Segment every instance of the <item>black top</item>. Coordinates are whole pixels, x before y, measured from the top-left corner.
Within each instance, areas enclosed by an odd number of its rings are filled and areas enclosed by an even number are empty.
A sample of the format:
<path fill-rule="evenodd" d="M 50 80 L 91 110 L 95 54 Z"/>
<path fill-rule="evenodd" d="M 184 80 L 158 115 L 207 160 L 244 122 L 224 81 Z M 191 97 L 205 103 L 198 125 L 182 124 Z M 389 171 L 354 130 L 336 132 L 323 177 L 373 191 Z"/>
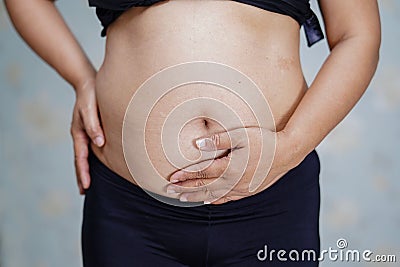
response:
<path fill-rule="evenodd" d="M 310 47 L 317 42 L 324 38 L 318 19 L 310 7 L 309 0 L 231 0 L 238 2 L 254 6 L 266 10 L 289 16 L 295 19 L 299 24 L 299 25 L 304 27 L 308 46 Z M 123 13 L 123 12 L 132 7 L 141 6 L 148 6 L 165 0 L 89 0 L 89 6 L 96 7 L 96 13 L 103 27 L 101 34 L 103 38 L 106 34 L 107 27 Z"/>

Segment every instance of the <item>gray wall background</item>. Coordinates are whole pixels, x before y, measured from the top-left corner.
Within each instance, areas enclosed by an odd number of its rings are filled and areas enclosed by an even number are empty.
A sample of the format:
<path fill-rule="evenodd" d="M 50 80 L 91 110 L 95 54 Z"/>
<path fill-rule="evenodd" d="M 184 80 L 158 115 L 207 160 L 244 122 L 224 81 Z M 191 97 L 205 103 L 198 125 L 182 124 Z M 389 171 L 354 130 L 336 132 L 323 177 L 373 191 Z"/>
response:
<path fill-rule="evenodd" d="M 0 267 L 17 267 L 21 266 L 40 267 L 55 266 L 60 267 L 81 266 L 80 231 L 83 198 L 78 195 L 74 173 L 72 143 L 69 133 L 69 128 L 74 99 L 73 89 L 36 56 L 21 40 L 11 26 L 2 2 L 0 8 L 0 211 Z M 395 0 L 380 0 L 383 31 L 383 39 L 379 69 L 368 91 L 353 111 L 328 137 L 317 149 L 321 159 L 321 185 L 322 189 L 321 228 L 321 249 L 336 248 L 336 241 L 340 238 L 345 238 L 350 249 L 370 249 L 376 254 L 396 254 L 398 264 L 380 263 L 368 264 L 375 266 L 400 266 L 400 164 L 398 155 L 400 150 L 400 55 L 398 51 L 400 36 L 400 2 Z M 94 64 L 99 68 L 103 57 L 105 40 L 99 36 L 100 26 L 93 11 L 84 0 L 71 1 L 58 1 L 57 5 Z M 301 50 L 303 66 L 306 77 L 310 83 L 328 54 L 326 40 L 317 44 L 311 49 L 307 48 L 303 37 Z M 366 266 L 366 263 L 349 263 L 325 261 L 320 266 Z"/>

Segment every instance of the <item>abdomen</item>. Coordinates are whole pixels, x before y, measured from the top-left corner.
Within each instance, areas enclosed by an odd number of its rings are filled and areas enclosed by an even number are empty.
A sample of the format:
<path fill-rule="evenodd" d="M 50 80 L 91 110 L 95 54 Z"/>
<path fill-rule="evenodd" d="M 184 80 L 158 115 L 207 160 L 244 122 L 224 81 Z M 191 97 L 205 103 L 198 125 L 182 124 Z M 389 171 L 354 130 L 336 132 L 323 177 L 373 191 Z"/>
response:
<path fill-rule="evenodd" d="M 187 62 L 200 61 L 210 61 L 227 65 L 243 73 L 256 83 L 270 106 L 277 130 L 282 129 L 300 100 L 306 88 L 299 60 L 299 27 L 297 22 L 290 17 L 273 13 L 251 6 L 231 1 L 174 1 L 170 0 L 145 8 L 133 8 L 127 11 L 110 26 L 107 33 L 107 43 L 105 59 L 98 73 L 96 90 L 101 118 L 106 137 L 106 145 L 102 150 L 95 149 L 96 155 L 113 170 L 128 180 L 133 181 L 124 159 L 122 137 L 124 116 L 131 98 L 142 84 L 153 75 L 166 68 Z M 170 91 L 157 101 L 146 119 L 144 138 L 149 159 L 160 175 L 166 177 L 177 169 L 173 159 L 166 157 L 161 140 L 164 124 L 171 112 L 182 103 L 200 98 L 210 98 L 210 101 L 203 101 L 201 105 L 186 106 L 180 111 L 194 118 L 183 125 L 176 125 L 180 130 L 176 147 L 184 157 L 195 162 L 201 157 L 192 140 L 223 130 L 225 122 L 212 120 L 218 111 L 213 108 L 215 101 L 229 105 L 243 122 L 243 126 L 256 126 L 257 122 L 250 106 L 239 96 L 218 86 L 200 83 L 182 86 Z M 148 103 L 149 99 L 143 94 L 140 103 Z M 139 133 L 132 132 L 132 139 L 137 138 Z"/>

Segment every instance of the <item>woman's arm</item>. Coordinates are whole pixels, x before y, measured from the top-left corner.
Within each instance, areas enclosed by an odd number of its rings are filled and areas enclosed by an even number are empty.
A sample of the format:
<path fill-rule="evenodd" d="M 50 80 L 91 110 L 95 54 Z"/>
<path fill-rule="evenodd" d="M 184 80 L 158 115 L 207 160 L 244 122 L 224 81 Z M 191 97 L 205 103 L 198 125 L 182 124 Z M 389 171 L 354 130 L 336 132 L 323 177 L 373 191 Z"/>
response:
<path fill-rule="evenodd" d="M 175 173 L 170 177 L 170 181 L 177 185 L 168 185 L 167 190 L 173 194 L 178 193 L 181 200 L 198 201 L 205 201 L 219 204 L 232 200 L 239 199 L 263 190 L 285 174 L 289 170 L 297 166 L 352 109 L 365 91 L 376 69 L 379 57 L 380 39 L 380 23 L 378 7 L 376 0 L 320 0 L 320 5 L 324 16 L 328 41 L 331 49 L 331 53 L 323 65 L 312 84 L 303 97 L 284 129 L 276 134 L 276 147 L 272 164 L 267 177 L 261 180 L 261 184 L 256 191 L 251 192 L 250 183 L 253 179 L 252 175 L 247 178 L 245 174 L 234 187 L 229 187 L 229 180 L 224 171 L 230 169 L 231 174 L 235 171 L 236 176 L 238 171 L 228 165 L 230 160 L 225 158 L 208 162 L 207 169 L 200 169 L 200 164 L 194 165 Z M 237 144 L 243 144 L 247 138 L 252 139 L 259 137 L 258 129 L 246 128 L 247 135 L 240 129 L 227 132 L 217 133 L 207 138 L 210 142 L 195 141 L 206 146 L 198 148 L 207 151 L 221 149 L 235 148 Z M 246 150 L 236 149 L 231 152 L 231 159 L 246 156 Z M 266 145 L 272 139 L 269 130 L 263 129 Z M 215 186 L 217 180 L 228 185 L 222 193 L 217 193 L 221 183 Z M 193 169 L 198 171 L 189 172 Z"/>
<path fill-rule="evenodd" d="M 79 88 L 90 79 L 94 79 L 96 72 L 76 40 L 68 28 L 53 2 L 49 0 L 5 0 L 6 7 L 8 11 L 10 18 L 19 34 L 34 51 L 45 61 L 52 67 L 68 82 L 75 88 Z"/>
<path fill-rule="evenodd" d="M 306 155 L 316 147 L 323 139 L 352 109 L 366 90 L 375 72 L 378 62 L 381 37 L 379 12 L 377 0 L 334 0 L 319 0 L 324 19 L 327 36 L 331 52 L 312 84 L 306 93 L 283 131 L 287 134 L 295 152 L 293 156 L 300 155 Z"/>
<path fill-rule="evenodd" d="M 46 62 L 52 67 L 68 82 L 74 87 L 77 99 L 75 105 L 71 130 L 74 141 L 75 161 L 79 187 L 82 194 L 84 188 L 88 188 L 90 180 L 87 161 L 89 138 L 99 146 L 104 145 L 104 136 L 99 121 L 97 111 L 97 105 L 94 88 L 95 84 L 96 71 L 69 29 L 52 1 L 48 0 L 5 0 L 5 4 L 11 20 L 19 34 L 34 51 Z"/>

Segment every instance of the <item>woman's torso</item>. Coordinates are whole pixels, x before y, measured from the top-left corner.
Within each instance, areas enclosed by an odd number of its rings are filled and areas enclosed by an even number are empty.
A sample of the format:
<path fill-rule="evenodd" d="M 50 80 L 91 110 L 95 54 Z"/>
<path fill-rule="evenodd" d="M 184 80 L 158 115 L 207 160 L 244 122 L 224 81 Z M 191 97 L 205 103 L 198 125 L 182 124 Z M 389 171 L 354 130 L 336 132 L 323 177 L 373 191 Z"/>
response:
<path fill-rule="evenodd" d="M 106 138 L 106 145 L 100 149 L 92 146 L 95 154 L 112 170 L 130 181 L 135 183 L 132 179 L 124 158 L 122 140 L 122 127 L 125 113 L 132 96 L 140 85 L 151 76 L 163 69 L 181 63 L 195 61 L 212 61 L 228 65 L 242 72 L 255 82 L 268 101 L 278 130 L 283 129 L 307 88 L 301 68 L 299 56 L 299 24 L 291 17 L 274 13 L 252 6 L 232 1 L 171 0 L 146 7 L 135 7 L 122 14 L 108 29 L 105 59 L 97 75 L 96 88 L 101 119 Z M 161 99 L 148 118 L 145 135 L 148 155 L 152 163 L 161 175 L 166 177 L 177 169 L 165 159 L 160 140 L 161 130 L 166 114 L 183 101 L 207 95 L 224 103 L 229 103 L 244 121 L 245 126 L 253 126 L 257 124 L 250 108 L 235 95 L 226 90 L 222 90 L 210 85 L 193 85 L 175 90 Z M 199 118 L 191 121 L 183 127 L 180 137 L 181 151 L 187 157 L 194 160 L 200 155 L 193 143 L 193 139 L 223 130 L 222 126 L 212 120 Z M 207 104 L 201 108 L 190 109 L 194 117 L 213 117 L 207 111 Z"/>

